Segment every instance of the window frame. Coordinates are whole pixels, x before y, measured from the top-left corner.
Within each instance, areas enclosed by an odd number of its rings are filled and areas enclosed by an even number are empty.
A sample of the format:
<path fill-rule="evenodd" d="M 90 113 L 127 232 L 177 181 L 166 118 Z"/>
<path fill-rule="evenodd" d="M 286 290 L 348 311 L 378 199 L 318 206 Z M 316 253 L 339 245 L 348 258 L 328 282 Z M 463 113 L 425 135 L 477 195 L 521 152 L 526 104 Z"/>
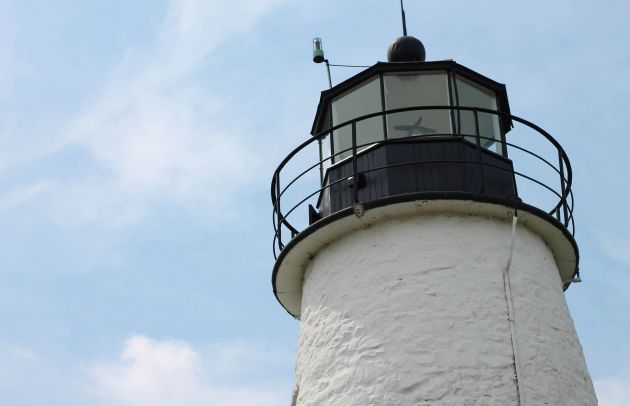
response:
<path fill-rule="evenodd" d="M 461 107 L 459 93 L 457 86 L 457 78 L 465 79 L 495 95 L 496 104 L 496 112 L 510 114 L 509 105 L 505 86 L 453 61 L 387 63 L 380 62 L 328 90 L 323 90 L 311 132 L 315 136 L 330 137 L 330 156 L 335 156 L 335 132 L 328 130 L 334 126 L 332 108 L 333 101 L 372 80 L 378 79 L 380 83 L 380 112 L 385 111 L 385 74 L 405 73 L 410 74 L 422 74 L 422 72 L 445 72 L 447 79 L 449 105 L 453 107 Z M 499 131 L 499 138 L 494 142 L 499 142 L 503 145 L 499 152 L 489 151 L 508 158 L 506 135 L 513 125 L 510 117 L 498 115 Z M 451 127 L 453 134 L 461 123 L 460 110 L 454 108 L 451 112 Z M 386 140 L 390 138 L 387 126 L 386 115 L 382 115 L 383 122 L 382 139 Z M 345 159 L 331 159 L 328 167 L 335 165 Z M 321 158 L 327 155 L 322 151 Z M 458 133 L 452 136 L 460 136 Z"/>

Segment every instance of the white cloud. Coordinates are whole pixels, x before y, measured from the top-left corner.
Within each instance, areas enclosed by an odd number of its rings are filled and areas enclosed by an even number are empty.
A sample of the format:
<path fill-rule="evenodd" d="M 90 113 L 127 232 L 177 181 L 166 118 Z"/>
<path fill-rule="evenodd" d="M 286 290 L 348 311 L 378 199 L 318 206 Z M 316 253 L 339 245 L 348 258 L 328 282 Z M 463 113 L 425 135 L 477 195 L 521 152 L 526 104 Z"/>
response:
<path fill-rule="evenodd" d="M 259 0 L 231 1 L 173 0 L 153 46 L 149 50 L 130 51 L 113 71 L 108 82 L 100 94 L 69 126 L 67 141 L 84 149 L 96 162 L 99 171 L 85 176 L 71 186 L 62 188 L 57 195 L 58 219 L 65 223 L 101 223 L 105 225 L 123 225 L 142 217 L 156 200 L 165 199 L 189 208 L 204 207 L 205 213 L 220 213 L 229 207 L 227 203 L 237 190 L 254 179 L 256 160 L 253 148 L 241 134 L 243 124 L 226 124 L 225 116 L 233 118 L 234 123 L 242 122 L 224 107 L 220 96 L 199 90 L 194 76 L 203 61 L 211 55 L 216 46 L 228 40 L 237 32 L 249 29 L 265 13 L 282 0 Z"/>
<path fill-rule="evenodd" d="M 599 406 L 627 406 L 630 399 L 630 375 L 625 375 L 623 376 L 617 376 L 596 380 L 594 383 L 599 403 Z"/>
<path fill-rule="evenodd" d="M 35 371 L 39 370 L 42 366 L 42 359 L 39 353 L 33 349 L 23 345 L 17 345 L 0 342 L 0 394 L 3 399 L 9 398 L 9 394 L 17 392 L 16 388 L 23 387 L 27 379 L 32 379 Z"/>
<path fill-rule="evenodd" d="M 230 201 L 242 187 L 259 179 L 260 173 L 254 145 L 247 138 L 247 130 L 254 126 L 227 105 L 225 95 L 211 93 L 198 79 L 213 81 L 201 74 L 204 63 L 220 57 L 216 47 L 233 39 L 235 35 L 252 29 L 261 18 L 279 4 L 288 0 L 245 0 L 239 1 L 169 0 L 164 19 L 150 44 L 143 48 L 129 47 L 119 61 L 110 71 L 104 83 L 87 92 L 93 95 L 78 113 L 61 120 L 60 128 L 37 128 L 34 136 L 19 135 L 20 120 L 29 121 L 28 117 L 14 117 L 13 121 L 4 119 L 0 133 L 7 143 L 0 168 L 8 177 L 43 160 L 58 159 L 57 168 L 65 164 L 63 157 L 69 150 L 73 156 L 82 155 L 72 175 L 61 180 L 54 171 L 39 175 L 47 178 L 33 182 L 51 185 L 46 192 L 47 210 L 62 225 L 122 226 L 142 219 L 156 204 L 164 201 L 221 218 L 230 210 Z M 11 193 L 16 195 L 37 189 L 35 185 L 28 185 Z"/>
<path fill-rule="evenodd" d="M 222 347 L 216 347 L 205 357 L 189 345 L 179 341 L 160 341 L 141 336 L 134 336 L 127 340 L 119 358 L 113 361 L 95 363 L 89 370 L 89 374 L 93 380 L 93 394 L 106 405 L 113 406 L 140 406 L 193 405 L 234 406 L 238 405 L 261 406 L 288 405 L 290 388 L 288 384 L 281 387 L 269 377 L 266 385 L 256 384 L 244 381 L 230 385 L 225 383 L 231 379 L 238 379 L 240 375 L 247 376 L 250 370 L 260 368 L 260 355 L 263 351 L 251 349 L 241 345 Z M 269 360 L 263 355 L 263 360 Z"/>
<path fill-rule="evenodd" d="M 51 185 L 44 183 L 38 183 L 32 184 L 23 187 L 19 187 L 0 195 L 0 213 L 10 210 L 36 198 L 47 192 L 51 189 Z"/>
<path fill-rule="evenodd" d="M 3 365 L 10 364 L 14 361 L 19 362 L 33 362 L 39 360 L 40 356 L 32 349 L 24 346 L 8 345 L 9 344 L 0 343 L 0 358 L 3 362 L 2 363 Z"/>

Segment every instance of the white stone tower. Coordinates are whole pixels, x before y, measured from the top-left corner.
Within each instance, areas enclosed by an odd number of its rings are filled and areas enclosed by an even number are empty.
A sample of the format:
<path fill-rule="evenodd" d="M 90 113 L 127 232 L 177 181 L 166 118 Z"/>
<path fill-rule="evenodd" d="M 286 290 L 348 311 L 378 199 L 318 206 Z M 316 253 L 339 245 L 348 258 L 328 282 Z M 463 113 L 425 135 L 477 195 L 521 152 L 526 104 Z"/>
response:
<path fill-rule="evenodd" d="M 312 131 L 313 137 L 291 152 L 275 172 L 272 184 L 276 260 L 272 281 L 277 300 L 292 316 L 301 320 L 293 404 L 301 406 L 430 405 L 591 405 L 598 404 L 563 292 L 578 279 L 578 248 L 573 237 L 571 165 L 559 142 L 539 127 L 510 113 L 505 86 L 452 61 L 425 62 L 423 45 L 414 37 L 402 36 L 391 45 L 387 63 L 379 63 L 322 93 Z M 326 61 L 318 41 L 315 60 Z"/>

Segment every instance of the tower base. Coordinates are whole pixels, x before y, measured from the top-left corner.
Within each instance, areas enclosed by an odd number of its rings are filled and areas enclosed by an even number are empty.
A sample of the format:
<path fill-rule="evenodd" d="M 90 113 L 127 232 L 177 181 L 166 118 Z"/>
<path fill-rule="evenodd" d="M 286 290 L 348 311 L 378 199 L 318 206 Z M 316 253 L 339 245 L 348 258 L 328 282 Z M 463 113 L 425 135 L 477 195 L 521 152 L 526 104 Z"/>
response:
<path fill-rule="evenodd" d="M 596 399 L 580 345 L 564 298 L 563 283 L 553 253 L 539 234 L 522 225 L 517 227 L 509 270 L 509 283 L 505 283 L 504 272 L 510 256 L 512 236 L 511 223 L 500 218 L 449 212 L 431 212 L 423 214 L 386 216 L 332 240 L 312 254 L 303 277 L 300 307 L 301 324 L 298 351 L 295 405 L 517 405 L 520 397 L 529 405 L 597 405 Z M 511 329 L 509 317 L 515 320 Z"/>

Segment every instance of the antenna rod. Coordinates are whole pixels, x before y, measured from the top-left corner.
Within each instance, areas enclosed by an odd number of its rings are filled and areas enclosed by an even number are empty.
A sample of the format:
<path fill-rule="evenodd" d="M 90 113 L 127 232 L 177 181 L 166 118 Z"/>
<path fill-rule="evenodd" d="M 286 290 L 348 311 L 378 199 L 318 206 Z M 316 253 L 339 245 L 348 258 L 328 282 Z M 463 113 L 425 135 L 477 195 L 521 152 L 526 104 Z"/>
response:
<path fill-rule="evenodd" d="M 401 8 L 402 21 L 403 31 L 403 35 L 406 36 L 407 36 L 406 18 L 403 4 L 403 0 L 400 0 Z"/>
<path fill-rule="evenodd" d="M 329 59 L 325 59 L 324 61 L 326 65 L 327 71 L 328 80 L 329 84 L 329 88 L 333 88 L 332 81 L 330 68 L 330 64 L 328 60 Z"/>

